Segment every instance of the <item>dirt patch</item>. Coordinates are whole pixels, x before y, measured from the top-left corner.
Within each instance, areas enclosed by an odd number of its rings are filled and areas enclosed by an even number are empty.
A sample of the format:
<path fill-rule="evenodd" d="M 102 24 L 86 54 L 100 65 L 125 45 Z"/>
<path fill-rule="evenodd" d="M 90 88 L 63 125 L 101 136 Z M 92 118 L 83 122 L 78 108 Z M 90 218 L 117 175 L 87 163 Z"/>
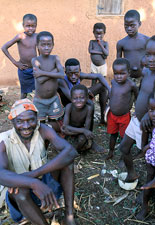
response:
<path fill-rule="evenodd" d="M 140 175 L 139 182 L 135 190 L 133 191 L 129 191 L 128 196 L 126 191 L 120 188 L 116 178 L 109 174 L 106 176 L 102 176 L 101 172 L 103 168 L 109 171 L 112 170 L 117 170 L 118 172 L 122 172 L 117 166 L 120 157 L 120 153 L 118 149 L 116 149 L 114 159 L 107 162 L 105 162 L 105 154 L 100 154 L 92 153 L 91 151 L 86 154 L 79 156 L 75 161 L 76 168 L 75 172 L 75 191 L 76 201 L 80 208 L 75 211 L 75 215 L 77 224 L 82 225 L 92 225 L 90 224 L 99 225 L 122 225 L 148 224 L 152 225 L 155 224 L 155 209 L 154 198 L 150 202 L 150 213 L 145 221 L 137 221 L 135 215 L 140 209 L 140 206 L 135 203 L 136 196 L 141 192 L 140 187 L 145 183 L 146 177 L 146 171 L 145 162 L 143 159 L 135 161 L 136 172 Z M 14 101 L 20 97 L 20 89 L 17 87 L 10 87 L 6 93 L 3 97 L 3 101 L 7 103 L 0 107 L 0 132 L 8 130 L 12 127 L 11 123 L 7 118 L 10 108 Z M 95 140 L 98 144 L 102 145 L 107 151 L 108 149 L 109 135 L 106 133 L 106 127 L 99 126 L 96 121 L 94 127 Z M 9 213 L 3 208 L 0 212 L 0 224 L 3 225 L 14 224 L 12 220 L 9 217 Z M 117 204 L 113 206 L 114 202 L 110 203 L 105 203 L 111 199 L 126 195 L 124 200 Z M 63 211 L 55 218 L 59 220 L 63 216 Z M 132 147 L 134 154 L 138 153 L 136 147 Z M 98 112 L 95 117 L 97 121 Z M 53 222 L 53 225 L 58 223 Z M 31 224 L 29 223 L 22 223 L 25 224 Z"/>

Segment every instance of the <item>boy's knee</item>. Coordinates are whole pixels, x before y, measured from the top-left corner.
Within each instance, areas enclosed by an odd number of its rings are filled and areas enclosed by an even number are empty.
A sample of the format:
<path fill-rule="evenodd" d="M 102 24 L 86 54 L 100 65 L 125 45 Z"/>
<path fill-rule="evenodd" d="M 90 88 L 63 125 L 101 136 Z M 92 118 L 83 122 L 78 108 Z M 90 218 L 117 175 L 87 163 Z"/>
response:
<path fill-rule="evenodd" d="M 78 140 L 79 145 L 81 145 L 85 143 L 87 139 L 86 138 L 84 135 L 79 135 Z"/>
<path fill-rule="evenodd" d="M 17 194 L 11 194 L 12 197 L 18 202 L 23 202 L 27 200 L 30 195 L 30 190 L 28 189 L 22 188 L 20 189 L 19 189 Z"/>

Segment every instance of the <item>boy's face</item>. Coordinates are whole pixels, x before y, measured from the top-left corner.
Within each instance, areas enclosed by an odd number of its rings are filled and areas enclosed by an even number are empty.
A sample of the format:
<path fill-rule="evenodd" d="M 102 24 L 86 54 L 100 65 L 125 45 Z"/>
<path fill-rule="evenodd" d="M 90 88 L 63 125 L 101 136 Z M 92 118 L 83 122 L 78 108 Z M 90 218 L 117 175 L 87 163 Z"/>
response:
<path fill-rule="evenodd" d="M 139 26 L 141 25 L 141 22 L 139 22 L 135 19 L 137 18 L 131 17 L 127 18 L 129 17 L 125 18 L 124 24 L 125 30 L 128 35 L 128 36 L 132 37 L 136 35 L 134 34 L 137 34 Z"/>
<path fill-rule="evenodd" d="M 81 69 L 80 71 L 80 65 L 75 65 L 77 66 L 68 66 L 65 68 L 65 72 L 68 78 L 68 79 L 73 85 L 77 83 L 79 78 L 80 78 L 80 73 Z"/>
<path fill-rule="evenodd" d="M 150 118 L 154 127 L 155 127 L 155 99 L 150 99 L 149 102 L 149 112 L 148 110 L 149 116 Z"/>
<path fill-rule="evenodd" d="M 71 97 L 71 100 L 72 104 L 76 107 L 74 108 L 81 109 L 85 106 L 87 101 L 87 97 L 85 91 L 83 90 L 78 89 L 74 90 Z"/>
<path fill-rule="evenodd" d="M 34 20 L 25 19 L 23 23 L 23 25 L 25 32 L 28 36 L 30 36 L 34 33 L 35 33 L 37 25 L 36 21 Z"/>
<path fill-rule="evenodd" d="M 146 48 L 146 60 L 147 66 L 150 70 L 155 71 L 155 41 L 151 40 L 147 43 Z"/>
<path fill-rule="evenodd" d="M 103 39 L 104 35 L 105 34 L 103 29 L 95 29 L 93 33 L 94 33 L 95 38 L 97 41 L 101 41 Z"/>
<path fill-rule="evenodd" d="M 126 82 L 128 75 L 129 77 L 129 72 L 126 65 L 124 64 L 120 65 L 114 65 L 113 70 L 114 74 L 114 78 L 117 83 L 122 84 Z"/>
<path fill-rule="evenodd" d="M 51 37 L 49 36 L 41 36 L 37 47 L 38 47 L 38 49 L 41 55 L 45 56 L 49 56 L 52 50 L 54 45 L 53 46 L 53 41 Z"/>

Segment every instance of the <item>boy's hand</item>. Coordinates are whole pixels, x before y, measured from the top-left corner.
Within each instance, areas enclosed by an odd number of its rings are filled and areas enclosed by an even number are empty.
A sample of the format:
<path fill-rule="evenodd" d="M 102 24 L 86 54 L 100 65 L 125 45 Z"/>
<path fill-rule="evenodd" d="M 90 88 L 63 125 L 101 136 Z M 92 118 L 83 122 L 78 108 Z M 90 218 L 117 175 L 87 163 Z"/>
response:
<path fill-rule="evenodd" d="M 33 75 L 36 79 L 37 78 L 43 75 L 43 72 L 37 67 L 33 67 Z"/>
<path fill-rule="evenodd" d="M 50 188 L 45 184 L 42 182 L 38 180 L 34 185 L 33 183 L 33 187 L 32 189 L 34 193 L 41 201 L 41 208 L 49 208 L 49 210 L 51 210 L 53 205 L 57 206 L 56 207 L 56 208 L 60 208 L 57 201 L 55 196 L 51 188 Z"/>
<path fill-rule="evenodd" d="M 93 138 L 93 134 L 90 130 L 86 129 L 84 129 L 84 134 L 87 139 L 92 139 Z"/>
<path fill-rule="evenodd" d="M 15 66 L 16 64 L 16 68 L 17 66 L 20 70 L 24 70 L 28 68 L 28 65 L 26 64 L 24 64 L 20 62 L 16 62 Z"/>
<path fill-rule="evenodd" d="M 151 120 L 150 119 L 148 113 L 146 113 L 141 120 L 140 127 L 140 128 L 146 132 L 148 131 L 151 132 L 152 126 Z"/>

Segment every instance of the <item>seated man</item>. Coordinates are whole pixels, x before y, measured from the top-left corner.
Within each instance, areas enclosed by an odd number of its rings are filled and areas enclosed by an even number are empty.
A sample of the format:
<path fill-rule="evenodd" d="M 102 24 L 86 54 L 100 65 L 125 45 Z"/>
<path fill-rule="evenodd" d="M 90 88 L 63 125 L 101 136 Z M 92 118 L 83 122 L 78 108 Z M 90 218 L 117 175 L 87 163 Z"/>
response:
<path fill-rule="evenodd" d="M 25 217 L 33 224 L 42 225 L 48 225 L 46 220 L 39 207 L 52 209 L 52 205 L 59 207 L 57 200 L 60 196 L 63 188 L 66 208 L 65 224 L 70 225 L 75 225 L 73 214 L 73 196 L 74 192 L 73 179 L 73 171 L 71 163 L 77 155 L 76 151 L 69 143 L 58 136 L 53 129 L 44 124 L 39 124 L 37 117 L 37 109 L 31 101 L 27 99 L 23 99 L 15 102 L 10 111 L 9 118 L 12 122 L 14 128 L 0 134 L 0 182 L 3 186 L 11 188 L 11 191 L 6 193 L 6 200 L 12 219 L 16 222 L 18 222 Z M 50 142 L 59 153 L 55 158 L 47 162 L 47 157 L 46 150 Z"/>
<path fill-rule="evenodd" d="M 61 97 L 61 100 L 64 106 L 65 106 L 72 101 L 71 100 L 70 91 L 72 87 L 78 84 L 80 84 L 81 80 L 86 79 L 93 80 L 97 80 L 100 82 L 87 89 L 89 90 L 89 94 L 92 93 L 94 97 L 95 96 L 100 93 L 99 100 L 101 111 L 101 118 L 100 123 L 103 124 L 104 122 L 104 112 L 106 104 L 107 98 L 107 90 L 110 94 L 110 87 L 108 83 L 104 77 L 100 74 L 94 74 L 92 73 L 88 74 L 81 72 L 80 63 L 77 59 L 71 58 L 72 59 L 68 59 L 65 63 L 65 72 L 66 74 L 65 79 L 60 79 L 58 80 L 58 84 L 59 88 L 58 91 Z"/>

